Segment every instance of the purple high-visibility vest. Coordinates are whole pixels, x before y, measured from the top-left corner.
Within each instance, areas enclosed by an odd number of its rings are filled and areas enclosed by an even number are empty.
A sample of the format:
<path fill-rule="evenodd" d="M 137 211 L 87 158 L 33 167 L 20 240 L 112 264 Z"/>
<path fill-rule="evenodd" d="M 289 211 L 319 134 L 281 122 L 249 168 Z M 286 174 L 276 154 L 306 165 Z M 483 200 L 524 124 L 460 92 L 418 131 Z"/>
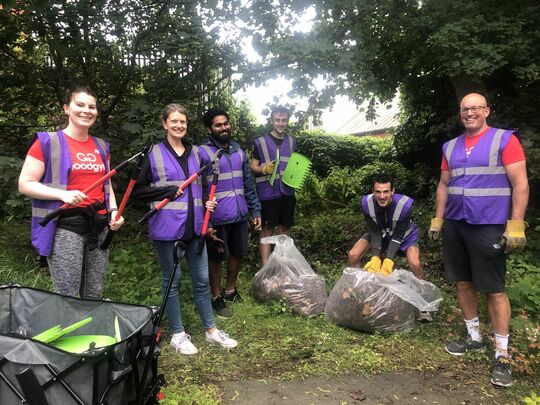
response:
<path fill-rule="evenodd" d="M 382 238 L 390 240 L 398 222 L 402 221 L 411 211 L 414 200 L 406 195 L 394 194 L 392 198 L 392 202 L 386 209 L 388 214 L 385 222 L 376 215 L 375 206 L 377 203 L 373 194 L 362 196 L 362 209 L 365 214 L 370 216 L 377 225 L 381 232 Z M 415 223 L 409 220 L 409 227 L 405 233 L 399 249 L 405 251 L 415 242 L 418 240 L 418 229 Z"/>
<path fill-rule="evenodd" d="M 176 159 L 169 151 L 164 144 L 161 143 L 152 147 L 149 158 L 152 174 L 151 185 L 157 187 L 174 185 L 179 186 L 190 176 L 200 169 L 199 149 L 194 145 L 188 157 L 188 168 L 189 174 L 187 178 Z M 152 240 L 161 240 L 168 241 L 181 239 L 185 232 L 189 205 L 188 200 L 189 194 L 186 188 L 183 194 L 160 209 L 149 221 L 149 235 Z M 201 234 L 204 213 L 202 197 L 202 184 L 200 176 L 190 184 L 192 192 L 194 211 L 194 231 L 197 236 Z M 152 208 L 160 202 L 159 201 L 150 203 Z"/>
<path fill-rule="evenodd" d="M 36 133 L 35 137 L 40 143 L 45 167 L 45 171 L 40 181 L 44 185 L 54 188 L 66 190 L 68 183 L 68 177 L 72 166 L 72 162 L 68 145 L 62 130 L 57 132 L 40 132 Z M 45 226 L 39 225 L 39 222 L 48 214 L 58 209 L 64 203 L 59 200 L 50 200 L 32 199 L 32 215 L 31 234 L 32 244 L 37 251 L 42 256 L 51 256 L 54 238 L 57 226 L 57 221 L 56 217 Z M 105 141 L 96 137 L 91 137 L 97 148 L 104 164 L 106 172 L 109 172 L 109 168 L 107 158 L 109 154 L 109 144 Z M 109 208 L 110 183 L 108 180 L 103 183 L 106 207 Z"/>
<path fill-rule="evenodd" d="M 296 150 L 296 139 L 285 133 L 283 142 L 280 147 L 280 162 L 276 174 L 273 186 L 271 186 L 269 182 L 271 175 L 259 175 L 255 177 L 256 185 L 256 189 L 259 200 L 270 200 L 279 198 L 285 195 L 290 196 L 294 196 L 294 189 L 286 185 L 282 181 L 282 176 L 284 172 L 291 154 Z M 275 161 L 278 148 L 270 135 L 267 134 L 254 140 L 257 148 L 262 165 Z"/>
<path fill-rule="evenodd" d="M 448 186 L 448 195 L 444 218 L 454 220 L 463 220 L 471 224 L 506 224 L 511 212 L 511 200 L 512 188 L 503 165 L 501 156 L 513 133 L 509 130 L 490 128 L 477 143 L 467 159 L 465 147 L 465 133 L 443 144 L 443 152 L 449 167 L 450 179 Z"/>
<path fill-rule="evenodd" d="M 233 150 L 231 154 L 223 153 L 220 158 L 219 163 L 219 176 L 215 196 L 218 204 L 216 210 L 212 212 L 210 218 L 213 225 L 217 225 L 231 223 L 240 217 L 247 217 L 249 213 L 245 196 L 243 172 L 243 163 L 245 156 L 244 151 L 240 148 Z M 208 144 L 200 146 L 201 159 L 208 162 L 215 159 L 218 148 L 213 145 Z M 213 173 L 209 173 L 207 177 L 208 184 L 212 183 Z"/>

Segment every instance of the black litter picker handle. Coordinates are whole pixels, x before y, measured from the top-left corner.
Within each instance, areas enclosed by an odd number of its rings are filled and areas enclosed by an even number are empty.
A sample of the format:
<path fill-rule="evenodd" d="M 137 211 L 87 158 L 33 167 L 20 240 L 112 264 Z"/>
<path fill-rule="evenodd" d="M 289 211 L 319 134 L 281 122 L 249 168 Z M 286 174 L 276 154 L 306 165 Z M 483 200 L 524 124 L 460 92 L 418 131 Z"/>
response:
<path fill-rule="evenodd" d="M 111 170 L 106 174 L 82 191 L 85 195 L 102 184 L 107 180 L 115 175 L 133 160 L 137 158 L 144 151 L 141 151 L 129 158 L 124 161 Z M 70 207 L 70 204 L 64 204 L 56 210 L 46 215 L 39 223 L 41 226 L 45 226 L 52 220 L 60 215 L 62 211 Z"/>
<path fill-rule="evenodd" d="M 157 338 L 163 317 L 163 315 L 174 278 L 179 263 L 185 255 L 187 247 L 182 241 L 178 240 L 174 242 L 173 253 L 173 267 L 168 282 L 165 294 L 159 311 L 158 312 L 153 328 L 152 339 L 149 348 L 143 372 L 140 381 L 143 383 L 138 386 L 138 391 L 136 405 L 142 405 L 144 396 L 146 378 L 149 370 L 153 355 L 157 342 Z"/>
<path fill-rule="evenodd" d="M 114 219 L 117 221 L 121 218 L 134 187 L 142 167 L 143 162 L 151 148 L 152 144 L 147 144 L 141 152 L 138 157 L 135 165 L 133 168 L 128 186 L 127 186 L 120 205 L 117 211 L 116 211 Z M 102 250 L 106 250 L 109 246 L 114 236 L 114 231 L 109 229 L 105 239 L 99 248 Z"/>

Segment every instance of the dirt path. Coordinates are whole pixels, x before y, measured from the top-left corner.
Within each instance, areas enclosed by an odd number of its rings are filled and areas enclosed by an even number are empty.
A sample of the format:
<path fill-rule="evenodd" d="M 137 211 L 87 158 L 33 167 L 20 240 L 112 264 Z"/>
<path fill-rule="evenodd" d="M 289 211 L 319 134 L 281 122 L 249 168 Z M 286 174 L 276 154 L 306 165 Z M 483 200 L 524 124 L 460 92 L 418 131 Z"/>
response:
<path fill-rule="evenodd" d="M 448 371 L 424 372 L 411 371 L 386 373 L 364 377 L 360 376 L 322 377 L 313 377 L 289 381 L 267 380 L 252 380 L 222 383 L 224 393 L 223 397 L 224 403 L 237 405 L 246 404 L 269 404 L 303 405 L 308 404 L 448 404 L 513 404 L 504 390 L 493 387 L 484 373 L 477 373 L 469 375 Z"/>

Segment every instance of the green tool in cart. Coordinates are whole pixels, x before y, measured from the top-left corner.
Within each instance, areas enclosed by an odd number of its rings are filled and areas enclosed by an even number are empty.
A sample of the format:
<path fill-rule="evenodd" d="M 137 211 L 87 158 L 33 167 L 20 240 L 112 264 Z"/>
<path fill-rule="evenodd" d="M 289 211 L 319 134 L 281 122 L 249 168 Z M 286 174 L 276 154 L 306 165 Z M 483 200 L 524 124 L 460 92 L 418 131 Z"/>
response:
<path fill-rule="evenodd" d="M 277 149 L 276 156 L 274 163 L 274 167 L 273 171 L 269 180 L 270 185 L 273 186 L 275 180 L 276 174 L 279 169 L 280 159 L 280 151 L 281 150 Z"/>
<path fill-rule="evenodd" d="M 306 177 L 309 172 L 311 165 L 311 161 L 306 157 L 300 153 L 294 152 L 290 157 L 287 165 L 283 174 L 282 179 L 283 183 L 295 189 L 299 189 L 301 188 Z"/>

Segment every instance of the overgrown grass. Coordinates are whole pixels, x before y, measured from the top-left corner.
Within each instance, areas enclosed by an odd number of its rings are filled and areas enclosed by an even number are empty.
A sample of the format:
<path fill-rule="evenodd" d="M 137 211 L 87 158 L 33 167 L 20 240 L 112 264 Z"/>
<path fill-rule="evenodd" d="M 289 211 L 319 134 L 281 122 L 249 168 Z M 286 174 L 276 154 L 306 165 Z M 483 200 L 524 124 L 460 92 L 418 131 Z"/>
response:
<path fill-rule="evenodd" d="M 203 404 L 215 404 L 221 401 L 220 383 L 224 381 L 273 378 L 284 379 L 314 375 L 370 374 L 393 370 L 439 370 L 480 369 L 483 376 L 488 375 L 489 356 L 485 355 L 456 358 L 447 355 L 443 348 L 445 341 L 460 335 L 463 329 L 453 291 L 443 280 L 440 246 L 422 245 L 424 263 L 431 281 L 440 286 L 446 297 L 433 323 L 419 325 L 409 333 L 383 334 L 367 334 L 339 327 L 327 321 L 323 316 L 309 319 L 293 315 L 283 303 L 261 304 L 250 296 L 250 281 L 258 268 L 256 238 L 250 241 L 250 256 L 246 258 L 240 278 L 239 288 L 244 300 L 232 306 L 235 318 L 225 321 L 217 319 L 218 325 L 241 343 L 235 350 L 224 350 L 205 341 L 201 322 L 193 306 L 191 286 L 188 275 L 183 273 L 181 288 L 182 319 L 193 342 L 201 351 L 196 356 L 185 356 L 175 353 L 168 344 L 168 327 L 165 321 L 160 370 L 166 377 L 164 404 L 190 403 Z M 150 305 L 159 305 L 161 301 L 160 285 L 161 275 L 153 249 L 145 233 L 132 224 L 128 224 L 115 239 L 112 247 L 104 297 L 115 300 Z M 300 221 L 297 228 L 300 249 L 318 272 L 326 277 L 329 290 L 339 277 L 344 267 L 347 244 L 360 224 L 356 222 L 347 227 L 335 216 L 324 214 Z M 40 269 L 29 244 L 28 223 L 0 224 L 0 283 L 14 282 L 27 286 L 50 289 L 51 281 L 47 271 Z M 534 380 L 539 377 L 538 358 L 528 359 L 528 368 L 518 370 L 515 386 L 508 392 L 515 398 L 522 398 L 535 388 Z M 513 337 L 515 347 L 528 347 L 527 335 L 516 333 Z M 325 249 L 324 223 L 333 232 L 327 234 Z M 344 215 L 345 222 L 353 219 Z M 484 306 L 483 319 L 487 319 Z"/>

